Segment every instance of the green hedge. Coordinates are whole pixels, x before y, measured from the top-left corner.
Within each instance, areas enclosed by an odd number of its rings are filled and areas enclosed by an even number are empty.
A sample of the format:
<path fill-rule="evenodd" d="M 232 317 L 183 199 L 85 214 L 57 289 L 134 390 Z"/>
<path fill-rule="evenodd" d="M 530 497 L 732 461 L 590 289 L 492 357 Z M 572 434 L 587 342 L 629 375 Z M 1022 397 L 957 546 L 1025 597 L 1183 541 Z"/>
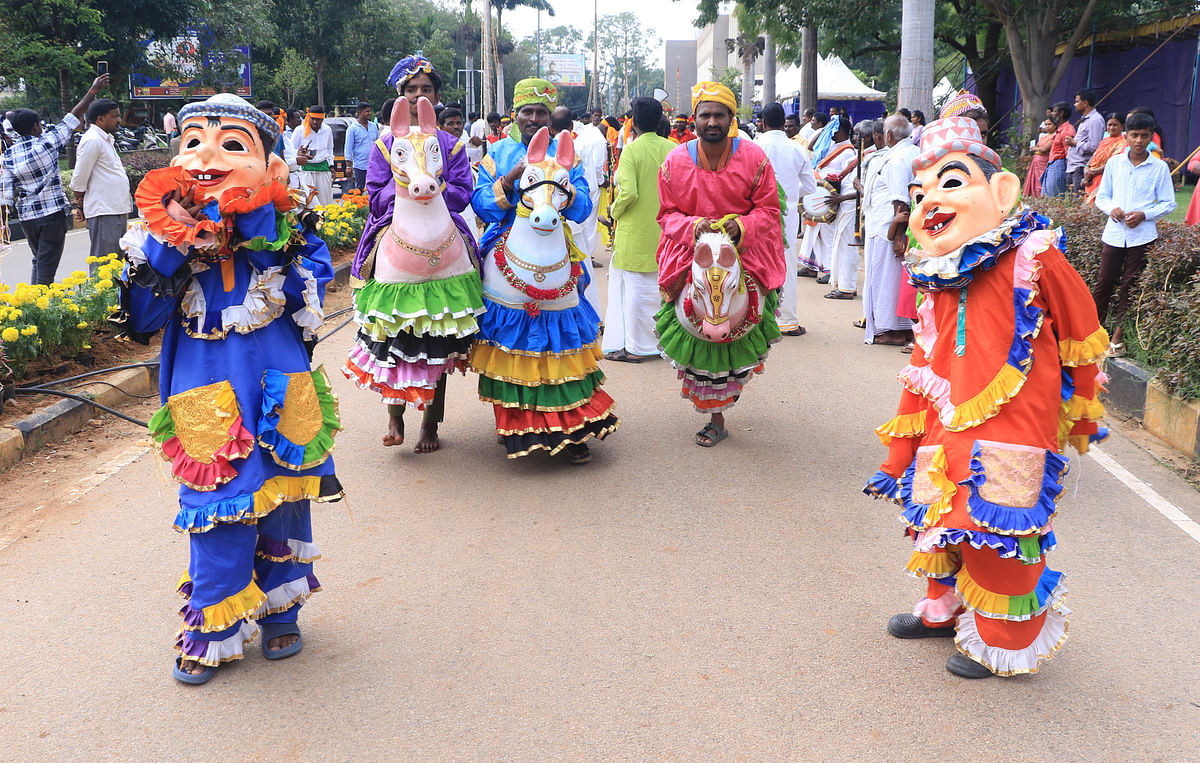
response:
<path fill-rule="evenodd" d="M 1158 239 L 1149 252 L 1148 263 L 1135 290 L 1134 305 L 1125 320 L 1125 339 L 1135 359 L 1147 366 L 1167 389 L 1184 398 L 1200 398 L 1200 227 L 1160 220 L 1157 224 Z M 1104 214 L 1090 206 L 1080 206 L 1079 200 L 1036 198 L 1027 201 L 1031 206 L 1063 227 L 1067 237 L 1066 255 L 1090 287 L 1094 286 L 1098 274 L 1102 244 L 1101 237 L 1106 220 Z M 1110 318 L 1107 328 L 1111 333 L 1116 327 Z"/>

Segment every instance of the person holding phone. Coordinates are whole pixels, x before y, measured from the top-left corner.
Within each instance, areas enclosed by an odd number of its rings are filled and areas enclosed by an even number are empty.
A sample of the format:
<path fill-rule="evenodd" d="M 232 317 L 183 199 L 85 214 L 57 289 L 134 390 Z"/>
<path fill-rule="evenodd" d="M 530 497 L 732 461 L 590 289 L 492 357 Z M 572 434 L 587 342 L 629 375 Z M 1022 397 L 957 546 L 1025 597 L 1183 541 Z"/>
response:
<path fill-rule="evenodd" d="M 96 78 L 91 87 L 70 112 L 56 125 L 44 129 L 39 114 L 31 109 L 16 109 L 11 119 L 14 131 L 19 135 L 11 148 L 4 152 L 0 172 L 0 204 L 14 206 L 28 241 L 33 259 L 31 280 L 33 284 L 47 285 L 53 282 L 62 256 L 68 224 L 67 216 L 69 207 L 58 170 L 58 156 L 98 93 L 109 85 L 109 75 L 105 73 Z"/>
<path fill-rule="evenodd" d="M 115 101 L 101 98 L 95 101 L 88 110 L 89 127 L 81 139 L 76 152 L 76 165 L 69 185 L 75 193 L 77 222 L 86 223 L 89 232 L 91 257 L 98 258 L 120 250 L 119 243 L 127 228 L 127 219 L 132 207 L 128 176 L 115 148 L 114 136 L 121 123 L 121 109 Z"/>
<path fill-rule="evenodd" d="M 327 205 L 333 202 L 332 186 L 333 136 L 331 128 L 324 124 L 325 106 L 315 105 L 308 109 L 303 125 L 294 131 L 292 139 L 296 154 L 296 162 L 300 168 L 300 182 L 302 187 L 309 187 L 316 193 L 318 205 Z"/>

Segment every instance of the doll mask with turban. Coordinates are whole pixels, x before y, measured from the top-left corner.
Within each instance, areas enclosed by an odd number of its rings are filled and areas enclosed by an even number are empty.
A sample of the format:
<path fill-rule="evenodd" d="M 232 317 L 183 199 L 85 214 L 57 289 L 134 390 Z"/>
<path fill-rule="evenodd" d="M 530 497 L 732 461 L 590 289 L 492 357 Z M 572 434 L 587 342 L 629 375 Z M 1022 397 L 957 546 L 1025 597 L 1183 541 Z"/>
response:
<path fill-rule="evenodd" d="M 204 101 L 188 104 L 179 111 L 179 123 L 181 131 L 180 152 L 171 162 L 171 166 L 179 168 L 192 175 L 204 197 L 219 200 L 225 191 L 234 188 L 257 189 L 276 179 L 287 185 L 288 165 L 272 150 L 280 134 L 277 121 L 240 97 L 229 94 L 219 94 Z"/>

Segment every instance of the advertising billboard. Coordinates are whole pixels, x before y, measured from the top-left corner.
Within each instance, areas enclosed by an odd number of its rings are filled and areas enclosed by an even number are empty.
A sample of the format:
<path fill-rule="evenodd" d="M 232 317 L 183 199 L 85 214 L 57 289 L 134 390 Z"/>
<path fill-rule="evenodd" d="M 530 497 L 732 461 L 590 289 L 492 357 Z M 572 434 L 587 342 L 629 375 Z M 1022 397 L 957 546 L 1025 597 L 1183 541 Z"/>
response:
<path fill-rule="evenodd" d="M 225 78 L 233 81 L 218 83 L 202 76 L 202 72 L 225 68 L 226 53 L 201 52 L 200 31 L 190 31 L 184 35 L 167 40 L 148 38 L 142 41 L 144 66 L 144 71 L 135 71 L 129 76 L 130 96 L 134 99 L 160 99 L 205 98 L 219 92 L 230 92 L 248 99 L 252 97 L 250 46 L 236 46 L 236 72 Z"/>
<path fill-rule="evenodd" d="M 541 56 L 542 62 L 542 77 L 560 87 L 581 87 L 586 85 L 585 66 L 586 56 L 582 54 L 544 54 Z"/>

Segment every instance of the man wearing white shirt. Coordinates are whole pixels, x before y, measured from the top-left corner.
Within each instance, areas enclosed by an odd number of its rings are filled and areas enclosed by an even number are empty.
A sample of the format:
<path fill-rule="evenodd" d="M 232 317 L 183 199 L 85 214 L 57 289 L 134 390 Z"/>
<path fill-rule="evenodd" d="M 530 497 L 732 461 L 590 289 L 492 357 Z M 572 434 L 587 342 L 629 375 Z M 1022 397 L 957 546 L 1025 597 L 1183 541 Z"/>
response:
<path fill-rule="evenodd" d="M 806 151 L 796 142 L 788 138 L 784 131 L 785 116 L 782 105 L 772 102 L 762 109 L 763 131 L 755 140 L 767 156 L 775 173 L 777 180 L 784 190 L 786 202 L 783 219 L 784 227 L 784 250 L 789 254 L 782 295 L 778 308 L 778 323 L 782 334 L 798 337 L 806 332 L 800 324 L 797 313 L 797 282 L 794 270 L 795 257 L 790 255 L 796 243 L 799 231 L 799 206 L 801 198 L 816 189 L 815 176 Z"/>
<path fill-rule="evenodd" d="M 607 142 L 598 130 L 589 125 L 580 127 L 574 138 L 576 155 L 582 165 L 593 209 L 582 223 L 567 221 L 571 228 L 576 244 L 588 257 L 584 261 L 584 267 L 588 269 L 591 280 L 584 294 L 598 311 L 600 306 L 598 282 L 594 275 L 595 263 L 593 259 L 600 244 L 598 225 L 600 187 L 603 182 L 607 156 Z M 561 130 L 573 130 L 577 126 L 573 119 L 573 113 L 567 107 L 559 106 L 553 111 L 550 131 L 556 135 Z"/>
<path fill-rule="evenodd" d="M 912 162 L 919 152 L 910 137 L 914 125 L 900 114 L 895 114 L 883 121 L 884 148 L 874 154 L 866 164 L 863 183 L 866 240 L 865 244 L 864 311 L 865 343 L 903 346 L 907 341 L 912 325 L 911 321 L 897 314 L 900 283 L 903 276 L 903 256 L 907 247 L 901 247 L 897 254 L 891 240 L 896 237 L 894 222 L 900 205 L 906 210 L 909 202 L 909 185 L 913 179 Z"/>
<path fill-rule="evenodd" d="M 1122 321 L 1129 306 L 1133 290 L 1146 264 L 1148 249 L 1157 239 L 1156 219 L 1171 213 L 1176 207 L 1173 185 L 1167 165 L 1148 151 L 1155 129 L 1155 119 L 1145 114 L 1130 114 L 1125 126 L 1125 137 L 1130 149 L 1111 158 L 1105 166 L 1095 205 L 1109 217 L 1102 235 L 1101 266 L 1093 294 L 1100 323 L 1104 324 L 1110 301 L 1119 280 L 1117 311 L 1114 317 L 1117 325 L 1111 339 L 1110 354 L 1117 356 L 1124 354 Z"/>
<path fill-rule="evenodd" d="M 471 115 L 471 122 L 468 135 L 467 156 L 469 161 L 474 169 L 482 159 L 486 153 L 488 129 L 488 123 L 477 113 Z"/>
<path fill-rule="evenodd" d="M 100 257 L 112 252 L 120 252 L 119 240 L 126 233 L 128 216 L 132 208 L 128 176 L 115 149 L 114 135 L 120 125 L 121 117 L 119 105 L 110 99 L 99 99 L 88 108 L 88 119 L 91 124 L 78 143 L 76 163 L 70 184 L 75 195 L 77 220 L 86 223 L 89 232 L 91 257 Z"/>
<path fill-rule="evenodd" d="M 300 169 L 299 178 L 302 187 L 312 188 L 316 193 L 318 205 L 327 205 L 333 202 L 332 182 L 333 136 L 331 128 L 324 124 L 325 107 L 317 105 L 309 108 L 302 125 L 294 130 L 293 137 L 293 147 L 296 152 L 296 161 Z"/>

